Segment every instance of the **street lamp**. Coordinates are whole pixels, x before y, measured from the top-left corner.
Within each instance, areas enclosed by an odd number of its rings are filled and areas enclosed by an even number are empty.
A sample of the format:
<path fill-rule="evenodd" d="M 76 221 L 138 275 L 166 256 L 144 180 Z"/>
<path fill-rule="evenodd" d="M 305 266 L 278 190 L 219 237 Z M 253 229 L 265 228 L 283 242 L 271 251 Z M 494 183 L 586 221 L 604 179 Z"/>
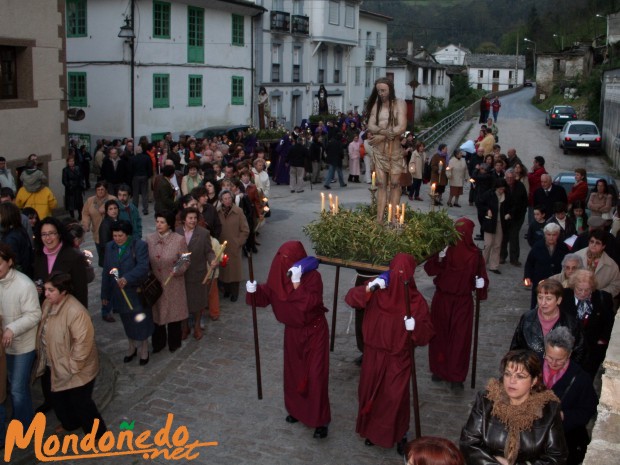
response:
<path fill-rule="evenodd" d="M 560 37 L 561 41 L 561 50 L 565 49 L 564 48 L 563 41 L 563 37 L 562 35 L 554 34 L 553 33 L 553 37 Z"/>
<path fill-rule="evenodd" d="M 532 43 L 534 47 L 533 54 L 533 63 L 534 77 L 536 81 L 536 73 L 537 69 L 536 64 L 537 64 L 536 53 L 536 42 L 531 40 L 527 38 L 523 38 L 524 41 Z"/>
<path fill-rule="evenodd" d="M 604 20 L 607 21 L 607 16 L 599 14 L 597 14 L 596 13 L 595 18 L 599 18 Z M 596 40 L 596 35 L 597 37 L 596 28 L 596 23 L 594 29 L 595 35 L 595 42 Z M 607 29 L 605 32 L 605 36 L 607 33 Z"/>
<path fill-rule="evenodd" d="M 136 38 L 134 28 L 134 24 L 133 20 L 134 16 L 134 1 L 132 0 L 131 5 L 131 16 L 125 18 L 125 24 L 119 30 L 118 37 L 123 39 L 129 45 L 130 51 L 130 114 L 131 134 L 131 138 L 134 139 L 135 127 L 135 86 L 134 82 L 135 54 L 135 50 L 134 43 Z"/>

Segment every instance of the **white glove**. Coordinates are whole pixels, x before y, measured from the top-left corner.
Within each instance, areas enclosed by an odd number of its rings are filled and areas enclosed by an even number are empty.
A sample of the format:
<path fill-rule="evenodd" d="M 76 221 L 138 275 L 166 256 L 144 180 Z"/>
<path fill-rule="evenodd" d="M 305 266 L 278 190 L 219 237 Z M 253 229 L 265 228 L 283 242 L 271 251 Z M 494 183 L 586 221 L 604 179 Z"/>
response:
<path fill-rule="evenodd" d="M 410 317 L 410 318 L 404 317 L 405 327 L 407 331 L 413 331 L 415 327 L 415 319 L 412 317 Z"/>
<path fill-rule="evenodd" d="M 506 214 L 505 216 L 505 220 L 509 220 L 511 219 L 511 215 L 510 214 Z"/>
<path fill-rule="evenodd" d="M 246 284 L 246 289 L 247 293 L 255 293 L 257 289 L 257 282 L 255 281 L 247 281 Z"/>
<path fill-rule="evenodd" d="M 446 257 L 446 253 L 449 246 L 446 246 L 443 250 L 439 252 L 439 258 L 443 259 L 444 258 Z"/>
<path fill-rule="evenodd" d="M 375 278 L 375 279 L 371 281 L 368 285 L 368 288 L 371 289 L 375 286 L 379 286 L 379 289 L 385 289 L 386 287 L 386 283 L 384 279 L 380 278 Z"/>
<path fill-rule="evenodd" d="M 484 288 L 485 282 L 484 283 L 484 278 L 480 277 L 476 277 L 475 281 L 475 285 L 476 289 L 480 289 Z"/>
<path fill-rule="evenodd" d="M 291 281 L 294 283 L 299 283 L 301 279 L 302 274 L 302 270 L 301 266 L 295 266 L 297 267 L 292 267 L 287 271 L 291 272 Z"/>

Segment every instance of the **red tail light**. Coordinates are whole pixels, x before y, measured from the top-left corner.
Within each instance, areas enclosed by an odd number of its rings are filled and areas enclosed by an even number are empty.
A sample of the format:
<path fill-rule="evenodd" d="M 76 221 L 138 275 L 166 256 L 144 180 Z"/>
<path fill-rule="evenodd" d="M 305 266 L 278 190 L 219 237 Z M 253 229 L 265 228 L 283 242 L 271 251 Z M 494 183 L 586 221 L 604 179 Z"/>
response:
<path fill-rule="evenodd" d="M 577 119 L 577 115 L 575 114 L 572 115 L 573 119 Z"/>
<path fill-rule="evenodd" d="M 552 114 L 551 117 L 552 118 L 556 118 L 556 114 Z"/>
<path fill-rule="evenodd" d="M 565 141 L 571 141 L 572 139 L 568 136 L 566 136 L 565 139 Z"/>
<path fill-rule="evenodd" d="M 600 142 L 601 141 L 601 137 L 597 137 L 595 140 L 596 142 Z"/>

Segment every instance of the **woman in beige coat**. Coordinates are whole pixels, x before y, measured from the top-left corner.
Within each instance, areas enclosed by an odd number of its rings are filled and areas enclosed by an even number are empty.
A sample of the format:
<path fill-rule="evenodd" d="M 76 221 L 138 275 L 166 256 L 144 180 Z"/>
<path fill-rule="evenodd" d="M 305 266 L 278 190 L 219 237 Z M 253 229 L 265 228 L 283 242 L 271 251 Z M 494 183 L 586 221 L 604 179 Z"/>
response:
<path fill-rule="evenodd" d="M 242 248 L 246 241 L 249 235 L 249 226 L 243 211 L 239 207 L 235 205 L 233 195 L 229 190 L 223 190 L 220 194 L 220 199 L 221 205 L 218 213 L 222 226 L 222 230 L 219 238 L 221 242 L 227 241 L 226 253 L 229 258 L 227 265 L 220 270 L 220 275 L 219 280 L 224 290 L 224 297 L 230 297 L 232 302 L 236 302 L 239 294 L 239 283 L 242 278 Z"/>
<path fill-rule="evenodd" d="M 171 212 L 155 212 L 155 224 L 156 232 L 146 237 L 149 253 L 149 259 L 153 273 L 161 283 L 163 287 L 163 293 L 153 307 L 153 319 L 156 326 L 152 337 L 153 353 L 161 351 L 167 344 L 171 353 L 181 347 L 182 335 L 182 321 L 188 318 L 188 308 L 184 274 L 189 266 L 189 262 L 182 263 L 179 269 L 172 271 L 181 254 L 188 252 L 187 244 L 184 237 L 174 231 L 175 215 Z M 170 280 L 165 284 L 170 275 Z"/>
<path fill-rule="evenodd" d="M 457 148 L 450 159 L 446 173 L 449 178 L 450 189 L 449 198 L 447 204 L 450 207 L 461 207 L 459 203 L 459 198 L 463 193 L 463 186 L 467 172 L 467 167 L 465 159 L 463 158 L 464 152 Z"/>
<path fill-rule="evenodd" d="M 423 178 L 423 173 L 426 161 L 425 144 L 421 141 L 416 141 L 415 146 L 415 150 L 413 151 L 409 161 L 409 171 L 412 176 L 412 183 L 409 189 L 409 200 L 415 200 L 420 201 L 424 200 L 420 196 L 420 190 Z"/>
<path fill-rule="evenodd" d="M 99 365 L 94 329 L 90 316 L 85 308 L 71 293 L 71 275 L 58 271 L 51 274 L 44 285 L 46 299 L 42 307 L 42 316 L 37 335 L 39 355 L 36 374 L 43 377 L 42 387 L 48 389 L 54 410 L 62 425 L 56 431 L 82 429 L 86 434 L 92 430 L 96 421 L 100 423 L 96 431 L 96 439 L 100 438 L 107 430 L 106 426 L 92 398 L 92 394 Z"/>

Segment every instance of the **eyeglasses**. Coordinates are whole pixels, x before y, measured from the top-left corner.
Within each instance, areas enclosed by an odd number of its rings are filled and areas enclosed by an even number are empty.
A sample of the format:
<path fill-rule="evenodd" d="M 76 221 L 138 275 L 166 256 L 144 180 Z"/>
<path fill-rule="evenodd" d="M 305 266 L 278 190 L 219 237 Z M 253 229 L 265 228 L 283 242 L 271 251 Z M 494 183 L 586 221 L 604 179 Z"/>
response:
<path fill-rule="evenodd" d="M 517 372 L 513 373 L 509 371 L 505 371 L 503 374 L 503 377 L 509 379 L 515 379 L 518 381 L 522 381 L 526 380 L 530 378 L 530 374 L 523 372 Z"/>
<path fill-rule="evenodd" d="M 58 232 L 48 232 L 46 233 L 41 233 L 41 237 L 43 238 L 50 237 L 58 236 Z"/>

